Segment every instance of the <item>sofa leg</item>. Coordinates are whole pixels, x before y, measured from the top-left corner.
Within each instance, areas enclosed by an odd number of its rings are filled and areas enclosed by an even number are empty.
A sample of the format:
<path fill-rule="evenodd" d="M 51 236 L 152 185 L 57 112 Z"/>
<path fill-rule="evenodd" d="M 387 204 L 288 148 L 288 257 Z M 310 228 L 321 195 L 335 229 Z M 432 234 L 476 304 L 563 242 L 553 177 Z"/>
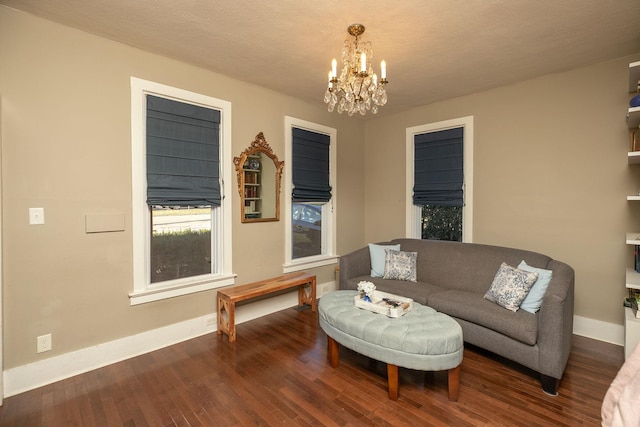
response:
<path fill-rule="evenodd" d="M 554 378 L 546 375 L 541 375 L 541 382 L 543 391 L 547 394 L 553 396 L 557 396 L 558 394 L 559 379 Z"/>

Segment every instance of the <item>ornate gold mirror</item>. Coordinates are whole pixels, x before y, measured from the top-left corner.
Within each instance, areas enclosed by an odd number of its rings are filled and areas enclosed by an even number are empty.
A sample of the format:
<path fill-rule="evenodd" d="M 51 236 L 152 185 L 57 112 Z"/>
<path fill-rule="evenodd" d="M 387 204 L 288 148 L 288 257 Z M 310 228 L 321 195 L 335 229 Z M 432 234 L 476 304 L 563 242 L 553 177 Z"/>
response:
<path fill-rule="evenodd" d="M 265 139 L 261 131 L 250 145 L 239 156 L 234 158 L 237 175 L 238 187 L 241 203 L 241 222 L 256 222 L 279 221 L 280 205 L 279 199 L 281 176 L 284 163 L 278 159 Z"/>

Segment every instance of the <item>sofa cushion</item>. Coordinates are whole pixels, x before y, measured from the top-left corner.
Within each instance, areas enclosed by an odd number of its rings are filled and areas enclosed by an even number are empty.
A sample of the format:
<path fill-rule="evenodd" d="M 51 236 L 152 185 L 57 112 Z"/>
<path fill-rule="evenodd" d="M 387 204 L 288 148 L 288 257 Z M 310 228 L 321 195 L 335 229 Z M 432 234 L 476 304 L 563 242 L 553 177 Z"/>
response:
<path fill-rule="evenodd" d="M 389 279 L 402 280 L 416 282 L 417 278 L 416 261 L 417 263 L 417 252 L 406 252 L 385 248 L 385 262 L 384 279 Z"/>
<path fill-rule="evenodd" d="M 533 273 L 518 269 L 503 262 L 497 272 L 491 286 L 484 296 L 484 298 L 512 311 L 517 311 L 538 277 L 538 273 Z"/>
<path fill-rule="evenodd" d="M 400 250 L 400 244 L 390 245 L 384 245 L 369 243 L 369 248 L 371 263 L 371 273 L 370 273 L 372 277 L 383 277 L 385 269 L 385 248 L 396 250 Z"/>
<path fill-rule="evenodd" d="M 535 314 L 541 307 L 543 299 L 549 284 L 552 278 L 553 271 L 529 266 L 524 260 L 518 265 L 518 269 L 538 273 L 538 278 L 520 306 L 521 309 Z"/>
<path fill-rule="evenodd" d="M 528 345 L 534 345 L 537 340 L 537 316 L 522 310 L 514 312 L 505 309 L 483 298 L 482 294 L 472 292 L 456 290 L 446 290 L 441 292 L 433 293 L 428 296 L 427 305 L 450 316 L 468 321 L 488 328 Z"/>

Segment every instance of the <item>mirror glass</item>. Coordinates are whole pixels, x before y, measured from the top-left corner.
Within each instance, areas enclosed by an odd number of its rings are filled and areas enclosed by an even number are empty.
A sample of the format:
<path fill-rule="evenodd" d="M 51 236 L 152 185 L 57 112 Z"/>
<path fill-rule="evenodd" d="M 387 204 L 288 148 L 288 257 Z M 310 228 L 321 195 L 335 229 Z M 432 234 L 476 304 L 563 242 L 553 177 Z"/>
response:
<path fill-rule="evenodd" d="M 262 132 L 260 132 L 250 146 L 243 151 L 240 156 L 234 158 L 237 175 L 238 187 L 241 203 L 241 222 L 247 222 L 279 221 L 280 205 L 279 200 L 281 175 L 284 163 L 280 161 L 266 141 Z"/>

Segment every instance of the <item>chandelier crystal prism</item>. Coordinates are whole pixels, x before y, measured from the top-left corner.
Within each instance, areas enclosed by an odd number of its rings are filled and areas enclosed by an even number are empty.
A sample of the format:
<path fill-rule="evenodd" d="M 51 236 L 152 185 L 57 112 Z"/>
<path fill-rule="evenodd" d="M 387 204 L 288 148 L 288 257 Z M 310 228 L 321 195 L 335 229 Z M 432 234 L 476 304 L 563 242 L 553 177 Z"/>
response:
<path fill-rule="evenodd" d="M 364 33 L 365 27 L 360 24 L 352 24 L 346 31 L 355 38 L 345 40 L 342 52 L 342 69 L 338 77 L 337 72 L 337 62 L 335 57 L 332 61 L 332 67 L 328 75 L 328 86 L 323 100 L 328 105 L 328 111 L 333 112 L 336 108 L 339 114 L 346 111 L 350 117 L 356 112 L 364 116 L 368 110 L 374 114 L 378 113 L 378 108 L 384 106 L 387 102 L 387 94 L 384 86 L 389 82 L 386 78 L 386 61 L 381 61 L 380 80 L 373 70 L 371 63 L 373 56 L 370 41 L 362 41 L 358 38 Z"/>

